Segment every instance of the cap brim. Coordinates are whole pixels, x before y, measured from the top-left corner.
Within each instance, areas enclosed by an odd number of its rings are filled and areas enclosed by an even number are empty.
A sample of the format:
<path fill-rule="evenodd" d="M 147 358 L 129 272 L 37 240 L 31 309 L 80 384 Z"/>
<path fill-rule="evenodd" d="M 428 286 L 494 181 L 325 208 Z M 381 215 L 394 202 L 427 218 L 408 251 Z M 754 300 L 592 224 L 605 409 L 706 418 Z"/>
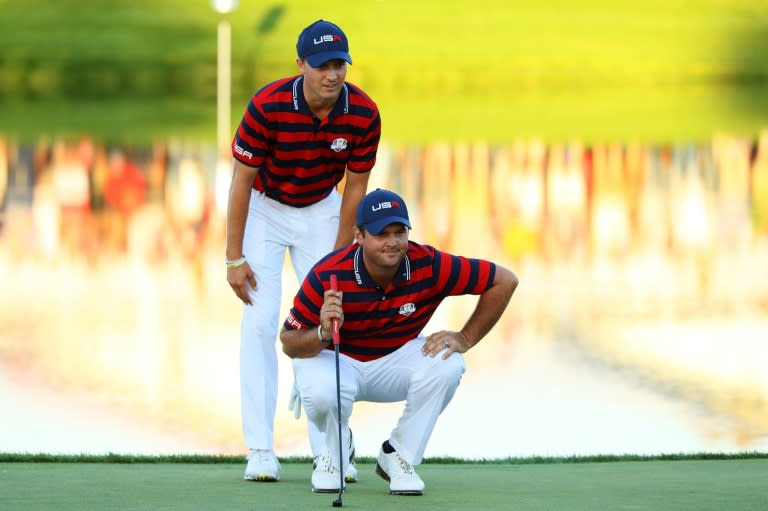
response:
<path fill-rule="evenodd" d="M 324 52 L 309 56 L 305 57 L 305 60 L 313 67 L 320 67 L 325 63 L 331 60 L 340 59 L 352 64 L 352 60 L 350 56 L 347 52 L 339 51 L 330 51 L 328 52 Z"/>
<path fill-rule="evenodd" d="M 402 224 L 411 229 L 411 226 L 408 219 L 401 217 L 394 216 L 390 216 L 385 218 L 374 221 L 364 225 L 363 226 L 367 231 L 374 235 L 378 235 L 389 225 L 397 223 Z"/>

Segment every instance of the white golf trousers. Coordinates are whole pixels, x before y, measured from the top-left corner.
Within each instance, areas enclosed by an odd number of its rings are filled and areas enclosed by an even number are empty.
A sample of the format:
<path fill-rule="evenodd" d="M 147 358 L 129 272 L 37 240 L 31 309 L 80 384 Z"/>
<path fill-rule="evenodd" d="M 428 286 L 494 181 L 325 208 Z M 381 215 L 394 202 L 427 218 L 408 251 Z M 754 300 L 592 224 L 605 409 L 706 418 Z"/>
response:
<path fill-rule="evenodd" d="M 299 285 L 314 263 L 332 250 L 338 231 L 341 197 L 335 190 L 319 203 L 303 208 L 296 208 L 279 203 L 254 190 L 251 196 L 244 234 L 243 253 L 255 274 L 257 289 L 250 292 L 253 305 L 244 305 L 241 327 L 240 361 L 242 425 L 245 445 L 251 449 L 274 449 L 274 426 L 277 392 L 278 368 L 276 344 L 280 318 L 281 296 L 281 280 L 286 249 L 288 250 L 297 281 Z M 315 455 L 322 453 L 325 447 L 324 436 L 309 424 L 310 444 Z"/>
<path fill-rule="evenodd" d="M 437 419 L 453 397 L 465 370 L 464 355 L 455 352 L 446 360 L 442 359 L 442 352 L 433 357 L 422 355 L 421 350 L 426 338 L 420 335 L 389 355 L 371 362 L 361 362 L 343 354 L 339 355 L 340 393 L 343 447 L 349 446 L 348 423 L 355 401 L 365 401 L 385 403 L 405 400 L 405 408 L 390 436 L 390 443 L 407 462 L 415 465 L 420 463 Z M 339 467 L 339 448 L 335 358 L 334 351 L 324 350 L 314 357 L 293 359 L 294 373 L 307 417 L 318 429 L 326 434 L 327 443 L 334 466 Z M 348 463 L 348 453 L 344 452 L 344 468 Z"/>

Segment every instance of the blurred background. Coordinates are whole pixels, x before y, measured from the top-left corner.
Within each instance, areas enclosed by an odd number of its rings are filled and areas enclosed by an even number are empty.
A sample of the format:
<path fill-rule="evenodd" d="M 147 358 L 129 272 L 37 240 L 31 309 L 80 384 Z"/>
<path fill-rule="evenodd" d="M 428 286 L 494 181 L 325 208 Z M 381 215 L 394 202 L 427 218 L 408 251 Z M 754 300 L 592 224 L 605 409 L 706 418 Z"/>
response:
<path fill-rule="evenodd" d="M 336 22 L 347 32 L 354 61 L 347 78 L 370 93 L 382 111 L 382 144 L 369 187 L 390 187 L 405 196 L 413 215 L 412 239 L 463 255 L 492 259 L 514 270 L 522 281 L 507 312 L 491 334 L 466 355 L 468 368 L 456 397 L 440 419 L 426 454 L 474 458 L 593 454 L 768 451 L 768 1 L 440 1 L 373 0 L 309 2 L 138 0 L 0 0 L 0 452 L 245 454 L 240 427 L 238 360 L 240 304 L 227 284 L 223 262 L 225 208 L 232 162 L 226 149 L 251 94 L 267 82 L 296 73 L 295 42 L 300 29 L 321 17 Z M 403 405 L 358 404 L 351 420 L 359 454 L 373 456 L 394 425 Z M 289 360 L 281 354 L 276 445 L 277 455 L 309 455 L 304 416 L 297 422 L 286 408 L 292 377 Z M 460 328 L 475 298 L 446 300 L 427 329 Z M 284 277 L 283 311 L 287 310 L 297 285 L 288 267 Z"/>

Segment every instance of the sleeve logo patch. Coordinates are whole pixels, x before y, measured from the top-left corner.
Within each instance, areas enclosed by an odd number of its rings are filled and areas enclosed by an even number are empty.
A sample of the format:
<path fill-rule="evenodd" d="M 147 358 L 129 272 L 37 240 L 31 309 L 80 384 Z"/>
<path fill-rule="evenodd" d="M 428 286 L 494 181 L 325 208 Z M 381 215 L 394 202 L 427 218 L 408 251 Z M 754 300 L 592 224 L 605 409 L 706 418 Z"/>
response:
<path fill-rule="evenodd" d="M 289 325 L 290 325 L 296 329 L 301 329 L 302 327 L 301 323 L 299 322 L 289 313 L 287 317 L 285 322 Z"/>
<path fill-rule="evenodd" d="M 235 144 L 234 149 L 236 153 L 248 159 L 252 159 L 253 158 L 253 154 L 239 146 L 239 145 Z"/>

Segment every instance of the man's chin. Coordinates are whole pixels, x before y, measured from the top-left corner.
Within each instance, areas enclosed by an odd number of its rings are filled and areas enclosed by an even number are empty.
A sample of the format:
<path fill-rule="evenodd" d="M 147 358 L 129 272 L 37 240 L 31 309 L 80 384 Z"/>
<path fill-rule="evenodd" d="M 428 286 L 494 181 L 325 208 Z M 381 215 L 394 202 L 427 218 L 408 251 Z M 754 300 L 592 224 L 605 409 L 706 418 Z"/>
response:
<path fill-rule="evenodd" d="M 395 266 L 399 265 L 402 259 L 402 254 L 398 252 L 399 253 L 385 254 L 384 255 L 384 260 L 391 266 Z"/>
<path fill-rule="evenodd" d="M 323 98 L 324 99 L 328 101 L 335 101 L 339 98 L 339 93 L 337 92 L 328 92 L 326 90 L 322 96 Z"/>

